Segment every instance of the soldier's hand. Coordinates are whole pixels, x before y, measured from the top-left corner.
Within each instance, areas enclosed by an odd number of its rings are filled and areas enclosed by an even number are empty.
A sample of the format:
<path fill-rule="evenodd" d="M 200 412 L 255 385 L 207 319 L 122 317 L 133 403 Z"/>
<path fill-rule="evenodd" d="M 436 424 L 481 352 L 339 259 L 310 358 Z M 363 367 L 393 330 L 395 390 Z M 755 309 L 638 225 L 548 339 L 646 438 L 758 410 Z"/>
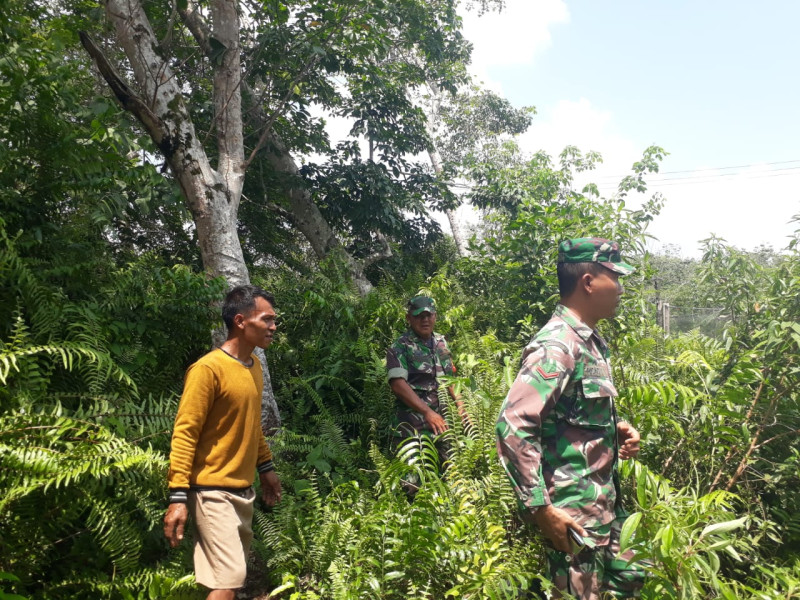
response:
<path fill-rule="evenodd" d="M 639 453 L 640 435 L 633 426 L 623 420 L 622 422 L 617 423 L 617 431 L 619 443 L 619 456 L 623 461 L 634 457 Z"/>
<path fill-rule="evenodd" d="M 586 531 L 571 517 L 564 511 L 552 505 L 546 505 L 537 509 L 533 516 L 537 525 L 542 532 L 552 543 L 555 548 L 563 552 L 571 552 L 571 546 L 568 534 L 568 529 L 570 527 L 578 533 L 583 536 L 587 535 Z"/>
<path fill-rule="evenodd" d="M 164 518 L 164 533 L 169 542 L 170 546 L 173 548 L 177 547 L 183 538 L 185 526 L 188 516 L 188 509 L 186 503 L 171 503 L 168 508 Z"/>
<path fill-rule="evenodd" d="M 448 429 L 447 423 L 441 415 L 432 410 L 429 410 L 422 414 L 426 422 L 431 428 L 436 435 L 443 433 Z"/>
<path fill-rule="evenodd" d="M 281 500 L 282 494 L 282 489 L 281 484 L 276 472 L 272 470 L 259 475 L 261 485 L 262 499 L 267 506 L 273 507 Z"/>

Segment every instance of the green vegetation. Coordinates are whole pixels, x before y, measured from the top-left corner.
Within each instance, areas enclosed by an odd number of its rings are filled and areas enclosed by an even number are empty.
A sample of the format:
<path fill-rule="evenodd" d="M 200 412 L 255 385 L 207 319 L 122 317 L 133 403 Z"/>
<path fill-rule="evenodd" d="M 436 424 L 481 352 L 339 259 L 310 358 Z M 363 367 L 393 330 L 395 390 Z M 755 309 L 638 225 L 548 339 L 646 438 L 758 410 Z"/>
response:
<path fill-rule="evenodd" d="M 250 591 L 280 598 L 525 598 L 528 589 L 546 589 L 541 539 L 516 515 L 514 499 L 497 463 L 493 429 L 500 403 L 516 373 L 521 349 L 554 308 L 556 242 L 569 236 L 600 235 L 616 238 L 640 269 L 626 281 L 627 295 L 617 320 L 601 325 L 612 346 L 620 409 L 639 429 L 644 441 L 640 458 L 623 466 L 625 498 L 632 514 L 623 531 L 624 542 L 652 563 L 645 598 L 800 598 L 800 245 L 748 254 L 711 238 L 699 264 L 645 253 L 646 228 L 664 202 L 656 195 L 635 212 L 625 206 L 627 195 L 646 190 L 646 174 L 657 170 L 665 151 L 649 147 L 612 199 L 599 198 L 594 187 L 574 191 L 573 176 L 598 160 L 569 147 L 555 163 L 548 155 L 522 156 L 507 135 L 524 129 L 527 117 L 491 95 L 457 97 L 441 111 L 438 135 L 445 172 L 472 181 L 471 201 L 488 215 L 465 257 L 429 217 L 430 207 L 451 208 L 456 199 L 434 173 L 402 157 L 427 145 L 423 114 L 411 105 L 399 83 L 410 74 L 458 83 L 465 57 L 449 2 L 396 2 L 350 3 L 347 36 L 310 44 L 314 26 L 288 19 L 288 11 L 323 11 L 329 3 L 263 3 L 280 27 L 261 40 L 259 59 L 284 82 L 270 92 L 281 98 L 290 81 L 303 96 L 276 110 L 275 124 L 294 151 L 321 150 L 328 143 L 306 105 L 315 100 L 367 116 L 379 104 L 381 120 L 361 122 L 376 150 L 375 160 L 359 157 L 357 143 L 328 151 L 325 163 L 298 173 L 346 253 L 321 257 L 298 233 L 288 209 L 295 183 L 261 165 L 245 187 L 239 235 L 251 279 L 276 293 L 281 322 L 268 356 L 283 427 L 272 442 L 286 494 L 276 510 L 258 510 Z M 161 166 L 152 142 L 130 115 L 111 103 L 77 44 L 77 28 L 104 35 L 94 4 L 12 0 L 0 18 L 0 499 L 0 598 L 196 598 L 189 543 L 171 552 L 161 534 L 169 437 L 185 368 L 208 349 L 225 280 L 205 273 L 197 235 L 176 183 Z M 437 329 L 448 336 L 458 371 L 452 382 L 463 396 L 471 425 L 450 418 L 451 465 L 439 476 L 436 450 L 425 439 L 389 453 L 390 417 L 395 405 L 385 381 L 384 350 L 403 328 L 403 303 L 419 290 L 434 296 L 440 309 Z M 713 337 L 695 330 L 665 336 L 655 321 L 655 298 L 683 306 L 720 307 L 723 325 Z M 419 25 L 406 48 L 425 49 L 428 72 L 412 59 L 369 63 L 374 47 L 390 47 L 400 16 Z M 196 122 L 210 131 L 210 93 L 201 84 L 191 90 Z M 207 68 L 186 48 L 188 33 L 176 28 L 171 43 L 186 70 Z M 385 242 L 392 255 L 361 263 L 369 294 L 354 279 L 347 255 L 362 260 Z M 288 40 L 301 40 L 311 63 L 278 52 Z M 423 484 L 410 505 L 399 483 L 412 472 Z M 346 95 L 330 83 L 344 69 L 361 95 Z M 468 106 L 485 128 L 458 121 L 458 106 Z M 157 3 L 147 7 L 163 19 L 171 11 Z M 430 27 L 442 27 L 450 37 L 424 36 Z M 497 128 L 490 117 L 497 112 L 508 123 Z M 380 75 L 382 94 L 370 90 Z"/>

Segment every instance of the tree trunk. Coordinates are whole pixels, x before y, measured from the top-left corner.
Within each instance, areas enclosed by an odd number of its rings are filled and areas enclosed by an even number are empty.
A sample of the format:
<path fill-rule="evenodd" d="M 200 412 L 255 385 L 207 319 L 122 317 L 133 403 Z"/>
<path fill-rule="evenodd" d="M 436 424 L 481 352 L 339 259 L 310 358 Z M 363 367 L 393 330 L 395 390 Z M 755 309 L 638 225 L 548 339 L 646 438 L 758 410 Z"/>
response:
<path fill-rule="evenodd" d="M 467 252 L 467 248 L 455 211 L 451 209 L 446 209 L 445 213 L 448 219 L 453 237 L 459 256 L 466 256 Z M 441 99 L 441 89 L 433 82 L 428 80 L 428 86 L 431 92 L 430 101 L 430 108 L 429 123 L 438 122 Z M 434 172 L 441 177 L 443 171 L 441 156 L 436 146 L 435 137 L 429 126 L 428 136 L 430 140 L 428 152 Z"/>
<path fill-rule="evenodd" d="M 331 256 L 345 265 L 348 274 L 360 295 L 366 295 L 373 287 L 364 274 L 365 267 L 370 263 L 392 255 L 388 245 L 384 243 L 384 249 L 361 261 L 357 261 L 346 251 L 325 219 L 307 189 L 303 187 L 298 167 L 283 141 L 272 128 L 274 117 L 269 119 L 263 107 L 256 103 L 259 94 L 254 93 L 247 81 L 243 79 L 239 84 L 239 89 L 244 92 L 244 96 L 249 102 L 246 110 L 251 116 L 257 129 L 262 129 L 262 138 L 257 145 L 257 149 L 261 147 L 261 142 L 266 141 L 266 157 L 273 170 L 288 176 L 287 195 L 289 203 L 288 215 L 292 223 L 305 237 L 319 260 L 325 260 Z M 179 9 L 182 19 L 201 49 L 210 60 L 213 52 L 210 42 L 211 34 L 195 3 L 189 0 L 184 8 Z"/>
<path fill-rule="evenodd" d="M 212 275 L 225 277 L 229 287 L 249 283 L 249 276 L 238 237 L 237 217 L 244 176 L 244 156 L 241 108 L 239 30 L 237 4 L 230 0 L 213 0 L 214 39 L 226 48 L 214 67 L 215 124 L 219 157 L 217 170 L 213 169 L 197 135 L 174 72 L 158 52 L 158 41 L 139 0 L 106 0 L 106 13 L 115 30 L 117 39 L 130 63 L 139 91 L 135 92 L 123 81 L 88 35 L 81 33 L 82 43 L 96 63 L 101 73 L 123 106 L 137 117 L 162 153 L 181 189 L 195 223 L 204 267 Z M 278 429 L 280 421 L 263 352 L 257 354 L 264 368 L 264 391 L 262 405 L 267 430 Z"/>
<path fill-rule="evenodd" d="M 449 222 L 454 242 L 456 246 L 459 256 L 467 256 L 467 247 L 457 217 L 455 210 L 450 209 L 446 209 L 445 212 Z M 437 175 L 441 175 L 443 172 L 441 161 L 441 157 L 432 140 L 428 152 L 433 168 Z"/>

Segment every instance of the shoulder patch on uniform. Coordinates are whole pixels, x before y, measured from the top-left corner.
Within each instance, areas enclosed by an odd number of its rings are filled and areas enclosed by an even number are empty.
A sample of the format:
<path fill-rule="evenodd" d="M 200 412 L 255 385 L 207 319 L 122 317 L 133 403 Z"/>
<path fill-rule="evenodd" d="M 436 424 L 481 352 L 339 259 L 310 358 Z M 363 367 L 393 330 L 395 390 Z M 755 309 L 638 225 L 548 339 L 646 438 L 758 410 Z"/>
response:
<path fill-rule="evenodd" d="M 548 339 L 541 342 L 542 346 L 546 348 L 557 348 L 563 351 L 564 353 L 569 354 L 570 352 L 569 348 L 566 344 L 559 340 L 553 339 Z"/>

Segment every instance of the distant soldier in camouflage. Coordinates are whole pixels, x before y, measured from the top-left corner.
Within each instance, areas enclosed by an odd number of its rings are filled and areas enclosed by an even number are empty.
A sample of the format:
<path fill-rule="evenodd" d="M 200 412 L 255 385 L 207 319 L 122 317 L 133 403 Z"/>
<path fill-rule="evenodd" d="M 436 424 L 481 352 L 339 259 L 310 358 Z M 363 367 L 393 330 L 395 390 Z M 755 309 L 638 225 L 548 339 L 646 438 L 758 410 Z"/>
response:
<path fill-rule="evenodd" d="M 560 243 L 557 269 L 561 299 L 552 318 L 524 350 L 522 367 L 503 404 L 497 424 L 498 454 L 516 492 L 524 519 L 534 521 L 552 546 L 547 551 L 551 579 L 558 589 L 580 599 L 637 597 L 644 581 L 643 569 L 638 564 L 628 564 L 629 553 L 619 556 L 619 532 L 626 515 L 621 506 L 616 461 L 633 457 L 638 453 L 640 437 L 634 426 L 617 418 L 614 399 L 618 395 L 612 379 L 608 347 L 595 328 L 600 319 L 613 317 L 623 290 L 618 277 L 632 273 L 634 268 L 621 260 L 617 242 L 597 238 L 579 238 Z M 570 528 L 579 536 L 570 535 Z"/>
<path fill-rule="evenodd" d="M 399 401 L 396 424 L 396 443 L 418 434 L 436 435 L 446 432 L 448 426 L 443 416 L 443 408 L 440 404 L 438 392 L 441 376 L 454 375 L 456 370 L 444 336 L 434 332 L 437 314 L 434 300 L 427 296 L 415 296 L 409 301 L 406 319 L 410 329 L 399 337 L 387 351 L 387 367 L 390 387 Z M 442 463 L 446 457 L 444 446 L 437 443 Z M 461 411 L 461 406 L 451 386 L 448 391 Z"/>

